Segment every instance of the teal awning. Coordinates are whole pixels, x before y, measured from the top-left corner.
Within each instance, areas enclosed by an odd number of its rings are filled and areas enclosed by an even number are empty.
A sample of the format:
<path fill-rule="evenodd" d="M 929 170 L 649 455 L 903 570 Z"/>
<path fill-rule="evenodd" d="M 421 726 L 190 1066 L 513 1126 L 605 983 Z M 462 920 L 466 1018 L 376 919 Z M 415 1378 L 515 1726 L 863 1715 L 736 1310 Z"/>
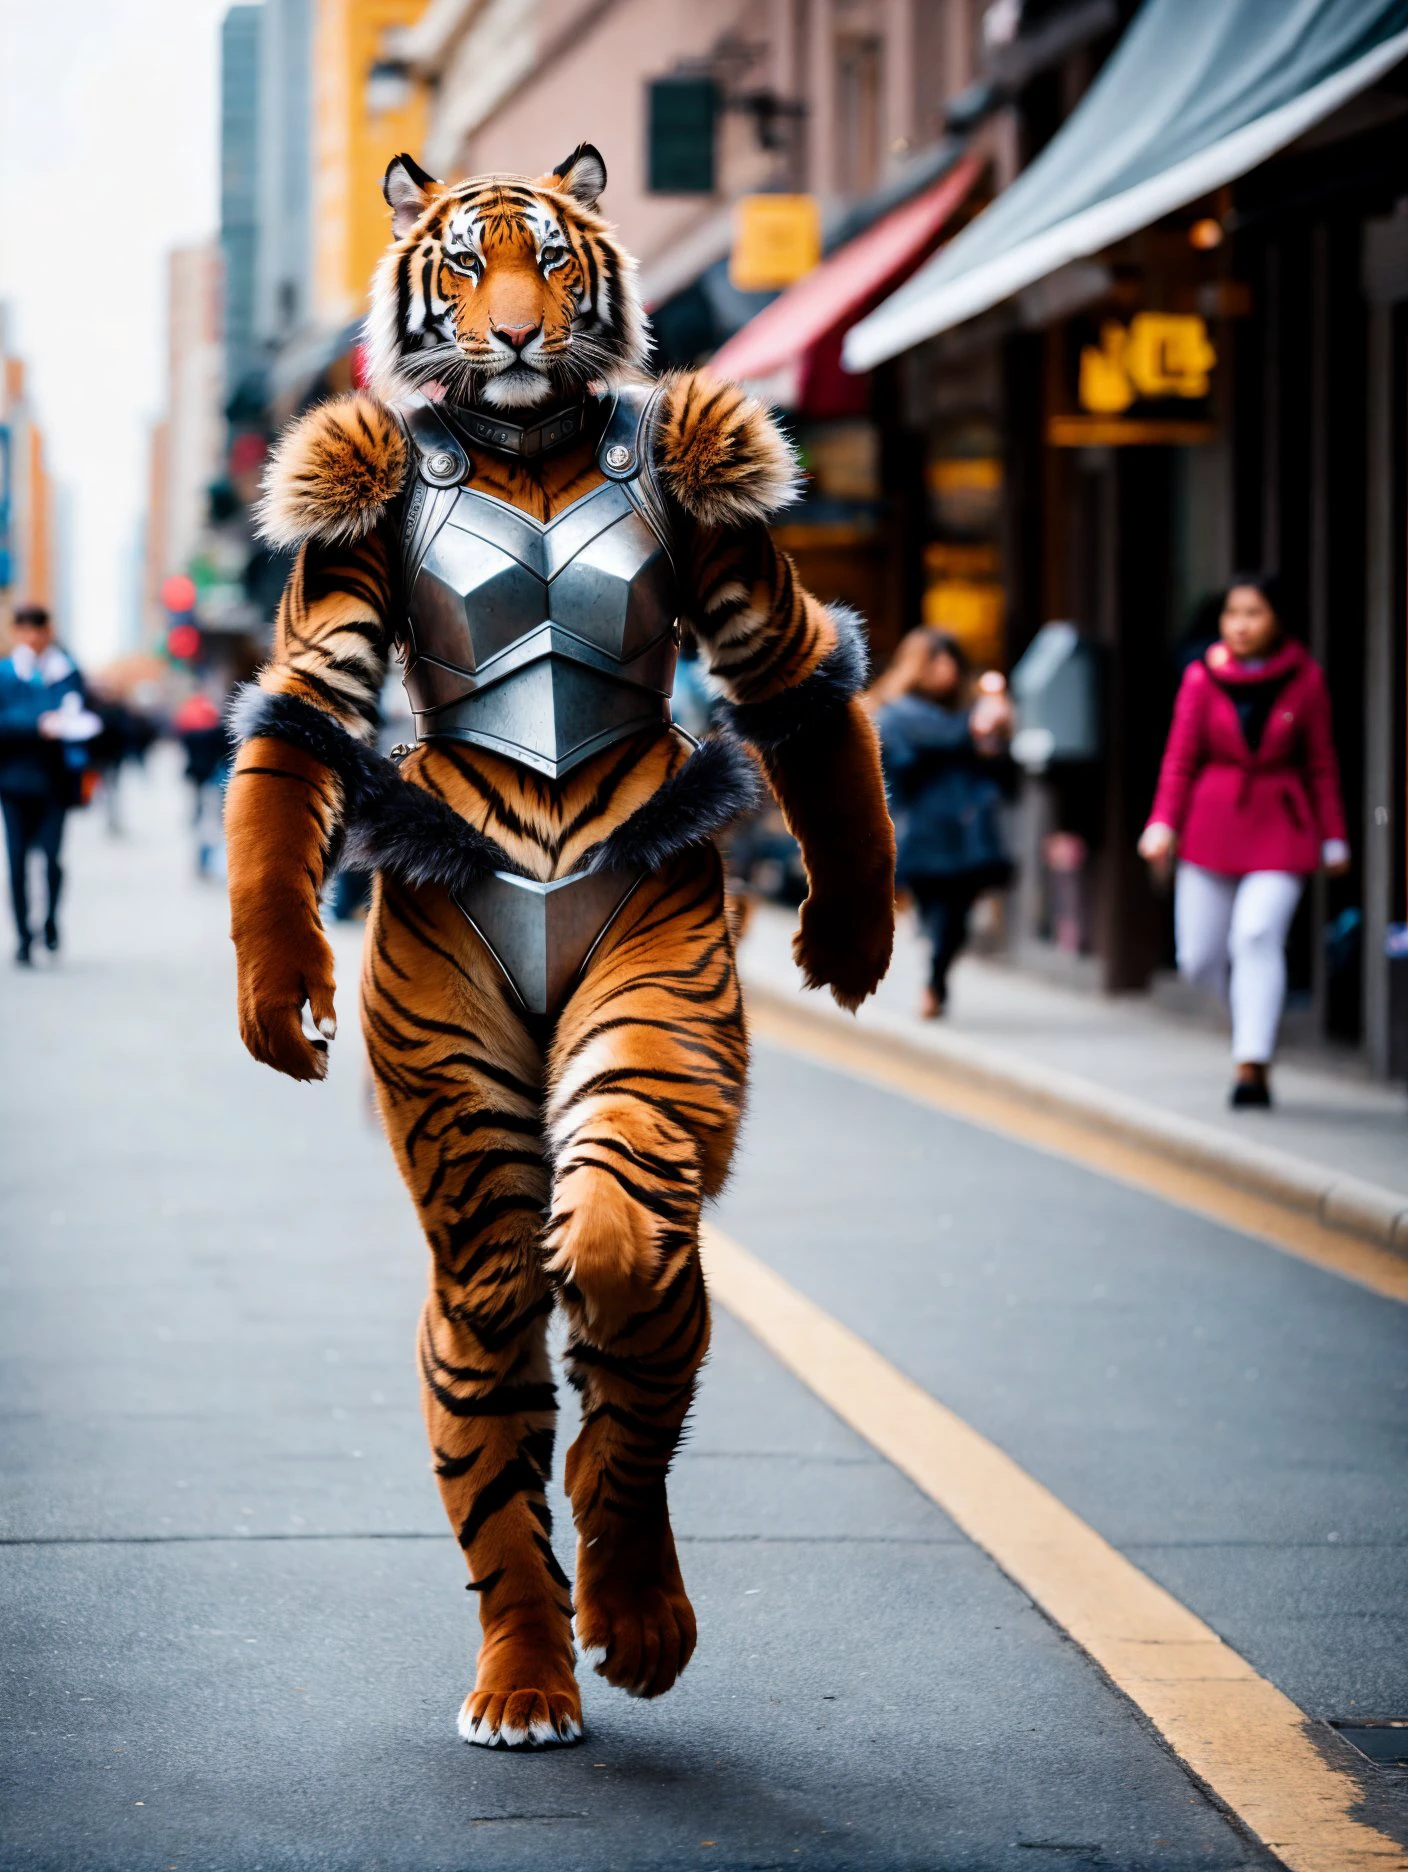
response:
<path fill-rule="evenodd" d="M 1091 255 L 1248 172 L 1377 80 L 1408 54 L 1408 0 L 1147 0 L 1085 98 L 1045 150 L 984 213 L 848 334 L 843 353 L 847 368 L 862 371 L 992 307 L 1072 261 Z"/>

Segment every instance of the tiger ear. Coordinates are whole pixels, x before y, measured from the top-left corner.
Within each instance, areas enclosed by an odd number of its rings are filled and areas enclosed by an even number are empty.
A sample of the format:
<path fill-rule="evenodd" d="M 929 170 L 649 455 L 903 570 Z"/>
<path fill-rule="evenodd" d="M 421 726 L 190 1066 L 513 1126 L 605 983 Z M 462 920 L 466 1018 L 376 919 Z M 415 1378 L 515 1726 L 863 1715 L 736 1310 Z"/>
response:
<path fill-rule="evenodd" d="M 548 186 L 571 197 L 587 210 L 594 210 L 606 186 L 607 176 L 604 159 L 592 144 L 582 143 L 546 178 Z"/>
<path fill-rule="evenodd" d="M 410 155 L 403 152 L 394 157 L 388 166 L 383 181 L 383 194 L 392 211 L 392 237 L 399 240 L 409 232 L 431 198 L 431 193 L 442 185 L 418 165 Z"/>

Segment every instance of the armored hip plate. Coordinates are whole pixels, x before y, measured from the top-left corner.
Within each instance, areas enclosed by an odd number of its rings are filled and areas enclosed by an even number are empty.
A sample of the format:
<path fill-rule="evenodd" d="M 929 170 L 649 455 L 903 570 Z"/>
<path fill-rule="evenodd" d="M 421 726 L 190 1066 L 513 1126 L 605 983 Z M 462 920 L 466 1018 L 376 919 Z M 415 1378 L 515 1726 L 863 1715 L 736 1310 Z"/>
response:
<path fill-rule="evenodd" d="M 566 1000 L 599 942 L 641 879 L 627 874 L 611 871 L 579 874 L 544 883 L 505 872 L 491 873 L 460 893 L 454 900 L 484 942 L 524 1009 L 537 1014 L 555 1014 Z"/>
<path fill-rule="evenodd" d="M 651 723 L 668 722 L 677 647 L 675 575 L 661 537 L 629 484 L 608 480 L 544 525 L 502 501 L 465 487 L 419 487 L 407 513 L 405 539 L 408 604 L 406 686 L 421 739 L 442 736 L 482 745 L 556 778 L 594 752 Z"/>

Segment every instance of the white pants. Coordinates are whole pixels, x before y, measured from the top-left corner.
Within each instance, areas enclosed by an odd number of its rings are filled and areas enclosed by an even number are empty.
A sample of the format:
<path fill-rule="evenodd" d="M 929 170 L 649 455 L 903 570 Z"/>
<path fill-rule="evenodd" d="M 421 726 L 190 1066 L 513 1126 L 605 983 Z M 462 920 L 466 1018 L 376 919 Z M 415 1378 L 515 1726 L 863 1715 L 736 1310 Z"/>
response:
<path fill-rule="evenodd" d="M 1175 894 L 1175 928 L 1178 971 L 1189 982 L 1220 995 L 1231 1005 L 1233 1058 L 1236 1063 L 1268 1063 L 1273 1057 L 1286 988 L 1285 946 L 1291 922 L 1304 885 L 1302 876 L 1278 871 L 1256 871 L 1240 877 L 1218 874 L 1187 862 L 1178 863 Z"/>

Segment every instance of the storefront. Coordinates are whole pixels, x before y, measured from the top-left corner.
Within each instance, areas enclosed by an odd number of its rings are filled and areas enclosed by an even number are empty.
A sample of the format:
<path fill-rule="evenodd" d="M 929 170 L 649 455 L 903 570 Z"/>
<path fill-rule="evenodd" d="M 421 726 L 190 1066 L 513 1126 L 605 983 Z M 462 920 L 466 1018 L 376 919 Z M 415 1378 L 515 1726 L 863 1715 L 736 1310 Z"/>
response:
<path fill-rule="evenodd" d="M 919 562 L 913 545 L 926 500 L 914 490 L 908 438 L 895 398 L 893 373 L 854 374 L 841 367 L 841 347 L 848 328 L 913 272 L 973 207 L 984 167 L 955 148 L 937 178 L 830 252 L 823 262 L 757 314 L 710 360 L 713 371 L 746 384 L 782 412 L 798 448 L 804 473 L 804 497 L 773 530 L 779 545 L 791 555 L 805 584 L 827 600 L 851 604 L 866 619 L 876 665 L 887 659 L 921 603 Z"/>
<path fill-rule="evenodd" d="M 1235 569 L 1276 569 L 1290 598 L 1291 624 L 1328 670 L 1353 841 L 1354 870 L 1308 891 L 1292 945 L 1292 1034 L 1360 1047 L 1379 1072 L 1408 1073 L 1400 929 L 1404 922 L 1405 498 L 1405 297 L 1408 293 L 1407 18 L 1391 3 L 1321 8 L 1289 57 L 1266 8 L 1150 0 L 1075 111 L 1040 156 L 975 224 L 850 334 L 845 353 L 853 369 L 900 359 L 904 414 L 922 454 L 934 580 L 994 577 L 1002 593 L 1004 656 L 1014 664 L 1043 624 L 1069 619 L 1090 649 L 1103 729 L 1094 759 L 1050 762 L 1027 776 L 1023 805 L 1025 874 L 1011 926 L 1019 958 L 1077 970 L 1114 992 L 1149 986 L 1171 963 L 1170 913 L 1135 854 L 1181 669 L 1216 631 L 1217 596 Z"/>

